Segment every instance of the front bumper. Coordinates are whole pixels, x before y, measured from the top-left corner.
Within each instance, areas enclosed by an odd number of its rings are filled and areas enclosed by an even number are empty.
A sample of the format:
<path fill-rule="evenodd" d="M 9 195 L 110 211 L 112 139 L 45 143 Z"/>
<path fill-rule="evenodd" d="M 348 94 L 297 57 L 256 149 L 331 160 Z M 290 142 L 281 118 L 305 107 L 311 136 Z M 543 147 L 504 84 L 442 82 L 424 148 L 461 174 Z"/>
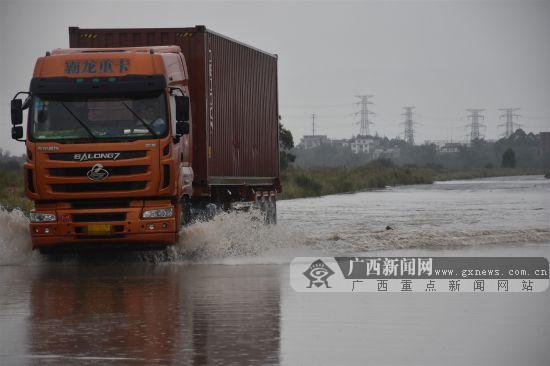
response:
<path fill-rule="evenodd" d="M 114 208 L 76 209 L 59 205 L 53 210 L 48 211 L 56 213 L 57 222 L 29 223 L 33 249 L 48 246 L 90 244 L 135 244 L 156 245 L 160 246 L 174 244 L 178 239 L 177 221 L 176 217 L 153 219 L 142 219 L 142 210 L 158 207 L 167 207 L 171 205 L 151 206 L 145 206 L 141 204 L 122 208 Z M 109 227 L 107 231 L 90 230 L 96 226 Z"/>

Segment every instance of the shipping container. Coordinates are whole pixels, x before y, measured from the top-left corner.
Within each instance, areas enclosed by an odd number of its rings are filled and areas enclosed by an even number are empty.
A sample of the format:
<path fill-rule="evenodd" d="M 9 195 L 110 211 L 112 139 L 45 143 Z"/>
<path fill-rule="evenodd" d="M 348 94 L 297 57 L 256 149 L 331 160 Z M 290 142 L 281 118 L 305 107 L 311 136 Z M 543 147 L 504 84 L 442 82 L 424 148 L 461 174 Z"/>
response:
<path fill-rule="evenodd" d="M 84 29 L 76 27 L 69 28 L 71 48 L 96 48 L 176 45 L 180 47 L 185 58 L 189 71 L 193 142 L 192 163 L 195 175 L 194 186 L 241 185 L 279 187 L 278 142 L 277 56 L 260 50 L 214 32 L 202 26 L 187 28 L 113 29 Z"/>

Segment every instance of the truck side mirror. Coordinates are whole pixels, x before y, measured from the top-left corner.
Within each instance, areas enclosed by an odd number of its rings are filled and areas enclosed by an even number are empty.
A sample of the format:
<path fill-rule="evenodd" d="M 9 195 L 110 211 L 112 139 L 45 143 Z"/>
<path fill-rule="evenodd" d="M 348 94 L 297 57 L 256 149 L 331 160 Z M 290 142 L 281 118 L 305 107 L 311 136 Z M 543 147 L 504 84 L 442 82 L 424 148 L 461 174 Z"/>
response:
<path fill-rule="evenodd" d="M 12 139 L 16 140 L 20 140 L 23 136 L 23 127 L 21 126 L 13 126 L 12 129 L 11 134 L 12 132 Z"/>
<path fill-rule="evenodd" d="M 189 97 L 185 96 L 175 96 L 176 112 L 176 121 L 180 122 L 181 121 L 189 121 Z"/>
<path fill-rule="evenodd" d="M 179 135 L 188 135 L 190 131 L 190 129 L 189 122 L 185 121 L 179 121 L 177 122 L 176 123 L 176 134 Z"/>
<path fill-rule="evenodd" d="M 15 126 L 21 125 L 23 121 L 23 112 L 22 104 L 23 104 L 21 99 L 14 99 L 12 100 L 11 101 L 11 115 L 12 125 Z"/>

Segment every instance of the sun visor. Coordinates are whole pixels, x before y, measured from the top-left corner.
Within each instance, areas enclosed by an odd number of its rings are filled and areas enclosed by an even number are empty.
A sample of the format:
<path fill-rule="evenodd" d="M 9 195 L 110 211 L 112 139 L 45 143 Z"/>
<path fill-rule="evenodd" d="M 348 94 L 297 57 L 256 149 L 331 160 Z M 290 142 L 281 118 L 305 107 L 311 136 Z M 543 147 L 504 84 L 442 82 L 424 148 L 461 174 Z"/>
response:
<path fill-rule="evenodd" d="M 30 86 L 30 92 L 44 95 L 57 94 L 97 95 L 104 94 L 147 93 L 158 91 L 163 91 L 166 87 L 166 78 L 162 75 L 126 75 L 128 76 L 108 77 L 99 77 L 77 78 L 64 77 L 32 78 Z"/>

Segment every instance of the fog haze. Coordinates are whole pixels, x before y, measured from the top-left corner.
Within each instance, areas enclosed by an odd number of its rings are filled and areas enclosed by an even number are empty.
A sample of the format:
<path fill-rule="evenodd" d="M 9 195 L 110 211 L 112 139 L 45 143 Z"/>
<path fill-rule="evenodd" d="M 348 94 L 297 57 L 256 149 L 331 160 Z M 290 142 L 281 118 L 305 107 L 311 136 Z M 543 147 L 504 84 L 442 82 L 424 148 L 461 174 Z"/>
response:
<path fill-rule="evenodd" d="M 9 101 L 18 90 L 27 90 L 36 58 L 52 48 L 68 47 L 68 27 L 184 27 L 202 24 L 218 32 L 279 55 L 279 102 L 284 124 L 291 129 L 297 141 L 303 134 L 311 134 L 310 113 L 317 113 L 316 133 L 336 138 L 350 137 L 359 131 L 355 115 L 354 94 L 374 94 L 372 110 L 376 112 L 372 131 L 389 137 L 402 136 L 402 106 L 415 105 L 418 123 L 416 141 L 465 138 L 466 108 L 485 108 L 486 138 L 495 139 L 505 130 L 497 127 L 501 107 L 522 107 L 520 122 L 527 131 L 550 130 L 550 1 L 430 1 L 294 2 L 210 2 L 122 1 L 112 2 L 12 1 L 0 0 L 0 116 L 0 147 L 21 155 L 25 146 L 10 139 Z"/>

